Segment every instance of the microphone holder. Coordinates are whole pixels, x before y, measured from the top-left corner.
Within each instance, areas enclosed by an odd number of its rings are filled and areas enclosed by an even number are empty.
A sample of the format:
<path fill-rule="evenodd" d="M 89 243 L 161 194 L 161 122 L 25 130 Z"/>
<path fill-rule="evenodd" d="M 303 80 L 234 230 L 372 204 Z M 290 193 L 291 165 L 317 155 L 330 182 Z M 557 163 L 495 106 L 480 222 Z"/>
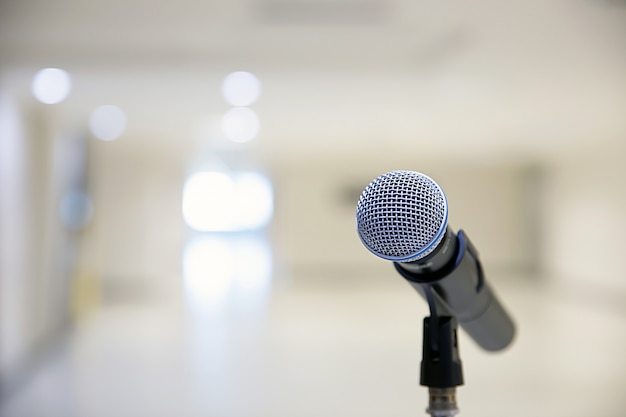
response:
<path fill-rule="evenodd" d="M 429 405 L 426 411 L 433 417 L 454 417 L 459 411 L 456 401 L 456 387 L 463 384 L 463 378 L 462 365 L 459 354 L 457 334 L 457 320 L 451 316 L 439 316 L 433 302 L 428 302 L 431 309 L 431 315 L 423 320 L 423 354 L 420 375 L 420 384 L 429 387 Z M 428 300 L 432 301 L 432 288 L 428 285 L 423 285 Z"/>

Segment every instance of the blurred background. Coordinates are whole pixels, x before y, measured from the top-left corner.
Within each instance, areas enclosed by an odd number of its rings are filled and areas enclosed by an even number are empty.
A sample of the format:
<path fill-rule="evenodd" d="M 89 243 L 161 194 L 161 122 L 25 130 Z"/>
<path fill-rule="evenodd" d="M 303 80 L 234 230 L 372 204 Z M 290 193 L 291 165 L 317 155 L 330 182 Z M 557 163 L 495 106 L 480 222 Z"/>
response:
<path fill-rule="evenodd" d="M 462 416 L 624 416 L 626 403 L 626 279 L 623 238 L 626 234 L 626 4 L 623 0 L 469 1 L 376 0 L 80 1 L 3 0 L 0 4 L 0 415 L 4 417 L 193 416 L 232 417 L 426 416 L 427 390 L 418 385 L 422 318 L 428 314 L 426 303 L 394 272 L 392 265 L 371 255 L 358 240 L 353 213 L 361 190 L 383 172 L 400 169 L 420 171 L 434 178 L 448 194 L 451 227 L 465 230 L 481 253 L 488 279 L 519 325 L 514 345 L 497 355 L 483 352 L 462 332 L 459 339 L 466 384 L 457 391 Z"/>

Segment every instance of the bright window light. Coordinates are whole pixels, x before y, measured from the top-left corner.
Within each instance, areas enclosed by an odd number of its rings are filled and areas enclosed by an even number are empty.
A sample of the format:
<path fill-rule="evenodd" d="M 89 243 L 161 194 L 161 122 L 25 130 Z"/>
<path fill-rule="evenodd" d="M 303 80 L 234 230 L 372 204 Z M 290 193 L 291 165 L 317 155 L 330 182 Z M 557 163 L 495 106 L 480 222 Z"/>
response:
<path fill-rule="evenodd" d="M 259 98 L 261 91 L 261 86 L 257 77 L 249 72 L 240 71 L 231 73 L 222 81 L 222 93 L 225 100 L 230 104 L 234 106 L 248 106 L 254 103 Z"/>
<path fill-rule="evenodd" d="M 184 220 L 190 227 L 199 231 L 238 231 L 259 229 L 267 225 L 271 219 L 273 212 L 273 191 L 270 181 L 262 175 L 257 173 L 241 173 L 233 176 L 220 172 L 201 172 L 195 174 L 188 179 L 184 187 L 182 208 Z"/>
<path fill-rule="evenodd" d="M 194 175 L 188 179 L 185 185 L 183 193 L 183 216 L 188 225 L 193 228 L 200 231 L 216 231 L 229 230 L 232 226 L 232 214 L 230 211 L 234 197 L 234 185 L 232 179 L 224 173 L 216 172 L 201 172 Z"/>
<path fill-rule="evenodd" d="M 256 113 L 252 110 L 246 107 L 237 107 L 231 109 L 223 116 L 221 125 L 224 135 L 232 141 L 241 143 L 250 141 L 256 137 L 260 130 L 260 122 Z"/>
<path fill-rule="evenodd" d="M 94 136 L 104 141 L 111 141 L 116 139 L 123 134 L 126 127 L 126 116 L 122 109 L 117 106 L 111 105 L 103 105 L 92 111 L 89 122 L 90 130 Z"/>
<path fill-rule="evenodd" d="M 61 102 L 67 98 L 71 89 L 71 79 L 69 74 L 64 70 L 56 68 L 47 68 L 39 71 L 32 80 L 32 92 L 36 99 L 45 104 L 55 104 Z"/>
<path fill-rule="evenodd" d="M 257 173 L 242 173 L 235 178 L 235 189 L 233 213 L 236 219 L 234 222 L 240 230 L 245 230 L 256 229 L 267 225 L 271 219 L 273 212 L 273 192 L 271 184 L 267 178 Z"/>

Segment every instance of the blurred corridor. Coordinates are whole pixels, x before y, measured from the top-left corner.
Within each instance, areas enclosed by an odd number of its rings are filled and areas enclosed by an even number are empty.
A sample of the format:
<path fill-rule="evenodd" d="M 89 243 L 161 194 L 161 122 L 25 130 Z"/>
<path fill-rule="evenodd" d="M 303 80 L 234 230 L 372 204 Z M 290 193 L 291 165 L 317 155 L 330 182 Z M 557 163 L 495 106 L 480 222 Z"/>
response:
<path fill-rule="evenodd" d="M 0 417 L 192 416 L 257 417 L 426 415 L 427 389 L 418 385 L 422 321 L 428 306 L 388 263 L 370 254 L 358 240 L 354 216 L 359 194 L 372 179 L 389 170 L 422 171 L 437 181 L 448 195 L 451 227 L 466 230 L 481 253 L 488 279 L 519 326 L 514 345 L 497 355 L 482 351 L 462 332 L 459 340 L 466 382 L 457 392 L 462 416 L 624 416 L 626 375 L 626 288 L 622 236 L 626 235 L 626 6 L 620 1 L 447 2 L 352 0 L 240 0 L 229 2 L 48 2 L 29 0 L 0 3 Z"/>

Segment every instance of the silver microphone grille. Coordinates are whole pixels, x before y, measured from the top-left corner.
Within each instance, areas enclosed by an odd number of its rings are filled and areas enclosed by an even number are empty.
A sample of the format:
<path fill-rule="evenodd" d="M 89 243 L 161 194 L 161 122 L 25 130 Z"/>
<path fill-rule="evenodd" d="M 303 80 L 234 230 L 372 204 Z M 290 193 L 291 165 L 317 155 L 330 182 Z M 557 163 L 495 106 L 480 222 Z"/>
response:
<path fill-rule="evenodd" d="M 382 175 L 371 182 L 362 193 L 357 205 L 356 216 L 357 230 L 361 240 L 369 251 L 384 259 L 400 262 L 409 262 L 419 260 L 432 252 L 443 238 L 447 224 L 447 201 L 444 193 L 438 184 L 426 175 L 410 171 L 393 171 Z"/>

